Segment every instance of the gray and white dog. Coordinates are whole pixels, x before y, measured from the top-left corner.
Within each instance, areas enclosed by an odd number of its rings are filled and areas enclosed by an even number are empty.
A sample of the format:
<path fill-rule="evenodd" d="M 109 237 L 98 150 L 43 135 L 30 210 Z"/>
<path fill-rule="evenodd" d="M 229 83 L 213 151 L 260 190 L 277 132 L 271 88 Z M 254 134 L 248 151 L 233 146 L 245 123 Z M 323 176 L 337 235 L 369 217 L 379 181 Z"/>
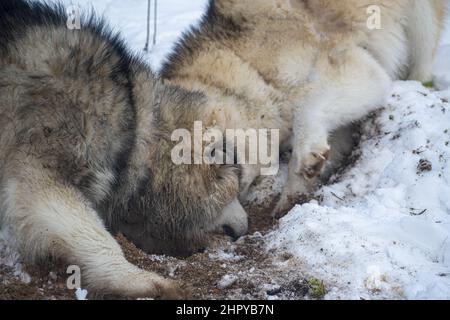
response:
<path fill-rule="evenodd" d="M 200 119 L 208 102 L 204 96 L 161 84 L 141 60 L 129 54 L 118 36 L 111 33 L 102 21 L 92 16 L 83 18 L 80 30 L 68 30 L 67 25 L 68 18 L 63 7 L 15 0 L 1 0 L 0 6 L 0 216 L 2 224 L 10 227 L 17 239 L 23 258 L 34 264 L 51 256 L 79 266 L 82 271 L 82 285 L 94 293 L 135 297 L 175 298 L 181 294 L 176 284 L 157 275 L 137 268 L 126 260 L 120 247 L 109 231 L 119 231 L 149 252 L 181 255 L 191 253 L 204 245 L 207 232 L 228 225 L 237 236 L 247 231 L 247 217 L 242 208 L 236 208 L 239 176 L 235 166 L 189 165 L 175 165 L 171 160 L 171 132 L 178 128 L 191 128 L 195 120 Z"/>

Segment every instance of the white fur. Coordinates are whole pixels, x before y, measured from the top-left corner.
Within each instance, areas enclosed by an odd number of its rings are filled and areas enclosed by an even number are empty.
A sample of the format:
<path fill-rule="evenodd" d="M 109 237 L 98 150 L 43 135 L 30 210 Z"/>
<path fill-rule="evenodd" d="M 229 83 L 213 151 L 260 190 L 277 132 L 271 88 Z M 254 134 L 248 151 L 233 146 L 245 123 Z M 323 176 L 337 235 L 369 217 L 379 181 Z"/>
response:
<path fill-rule="evenodd" d="M 435 17 L 430 1 L 416 0 L 411 3 L 411 9 L 408 16 L 408 37 L 410 45 L 411 65 L 411 71 L 409 75 L 409 79 L 425 82 L 432 80 L 432 73 L 433 57 L 435 53 L 436 44 L 436 40 L 439 36 L 439 26 L 434 22 Z"/>

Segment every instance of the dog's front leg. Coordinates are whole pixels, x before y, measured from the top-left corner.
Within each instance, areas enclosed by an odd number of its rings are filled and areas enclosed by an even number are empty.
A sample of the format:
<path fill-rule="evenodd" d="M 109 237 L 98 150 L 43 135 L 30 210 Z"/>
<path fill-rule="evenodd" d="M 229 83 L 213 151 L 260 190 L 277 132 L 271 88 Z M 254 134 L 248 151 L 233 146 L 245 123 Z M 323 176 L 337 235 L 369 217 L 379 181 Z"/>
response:
<path fill-rule="evenodd" d="M 432 80 L 432 74 L 434 55 L 439 44 L 440 34 L 442 27 L 437 17 L 440 13 L 435 10 L 445 11 L 446 2 L 440 1 L 425 1 L 415 0 L 410 2 L 409 11 L 407 17 L 409 21 L 406 29 L 408 40 L 408 44 L 410 52 L 410 73 L 407 79 L 418 81 L 425 83 Z"/>
<path fill-rule="evenodd" d="M 254 182 L 259 175 L 260 177 L 261 171 L 261 166 L 259 165 L 242 165 L 240 183 L 240 189 L 239 198 L 241 201 L 245 201 L 251 187 Z"/>
<path fill-rule="evenodd" d="M 385 103 L 391 84 L 391 80 L 386 72 L 366 49 L 355 46 L 350 46 L 344 50 L 337 50 L 338 54 L 332 52 L 318 59 L 315 72 L 316 76 L 310 87 L 309 94 L 300 101 L 295 112 L 293 128 L 294 133 L 293 144 L 293 154 L 289 166 L 289 177 L 273 215 L 278 217 L 289 211 L 292 206 L 304 199 L 313 189 L 316 179 L 321 175 L 330 155 L 330 147 L 328 141 L 330 133 L 340 127 L 362 118 Z"/>
<path fill-rule="evenodd" d="M 308 97 L 305 98 L 295 112 L 293 127 L 293 147 L 292 156 L 289 162 L 289 172 L 287 182 L 283 190 L 279 201 L 273 213 L 275 217 L 280 217 L 289 211 L 294 205 L 307 201 L 316 184 L 317 179 L 323 171 L 329 158 L 331 149 L 328 142 L 329 132 L 333 131 L 333 126 L 328 117 L 329 106 L 335 102 L 333 94 L 329 91 L 322 87 L 317 86 Z"/>

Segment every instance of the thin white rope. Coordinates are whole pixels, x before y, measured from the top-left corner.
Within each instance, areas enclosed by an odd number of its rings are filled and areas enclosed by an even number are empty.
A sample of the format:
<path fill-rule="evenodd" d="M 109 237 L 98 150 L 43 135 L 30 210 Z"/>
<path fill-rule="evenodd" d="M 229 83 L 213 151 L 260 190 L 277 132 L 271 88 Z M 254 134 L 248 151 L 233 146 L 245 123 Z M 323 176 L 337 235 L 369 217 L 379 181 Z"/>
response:
<path fill-rule="evenodd" d="M 154 0 L 154 27 L 153 42 L 153 46 L 157 45 L 156 44 L 157 38 L 157 23 L 158 9 L 157 0 Z"/>
<path fill-rule="evenodd" d="M 149 51 L 149 47 L 151 28 L 151 1 L 153 0 L 148 0 L 147 19 L 147 28 L 146 41 L 144 49 L 144 51 L 148 52 Z M 157 25 L 158 9 L 157 0 L 154 0 L 154 8 L 153 13 L 154 17 L 153 34 L 153 41 L 152 45 L 155 46 L 157 41 Z"/>
<path fill-rule="evenodd" d="M 150 24 L 151 6 L 151 0 L 148 0 L 147 17 L 147 27 L 146 42 L 144 47 L 144 51 L 147 52 L 148 52 L 149 46 L 150 28 Z"/>

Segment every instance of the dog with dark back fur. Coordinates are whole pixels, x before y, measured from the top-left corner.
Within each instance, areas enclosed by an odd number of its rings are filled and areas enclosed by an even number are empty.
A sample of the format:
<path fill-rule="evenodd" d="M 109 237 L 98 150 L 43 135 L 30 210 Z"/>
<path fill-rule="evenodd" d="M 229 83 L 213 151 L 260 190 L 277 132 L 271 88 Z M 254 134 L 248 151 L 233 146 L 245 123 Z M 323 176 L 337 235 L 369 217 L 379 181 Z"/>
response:
<path fill-rule="evenodd" d="M 191 165 L 175 165 L 170 158 L 174 144 L 170 135 L 177 128 L 191 128 L 193 122 L 202 117 L 209 102 L 205 96 L 162 84 L 140 59 L 129 54 L 118 36 L 111 33 L 102 21 L 93 17 L 82 19 L 81 30 L 68 30 L 66 23 L 68 18 L 63 7 L 15 0 L 1 0 L 0 6 L 0 216 L 2 225 L 12 230 L 24 259 L 32 264 L 54 257 L 82 268 L 82 286 L 94 294 L 139 297 L 177 298 L 182 295 L 176 284 L 153 273 L 142 270 L 127 261 L 120 247 L 109 231 L 122 233 L 142 248 L 151 253 L 187 255 L 205 246 L 207 232 L 226 226 L 238 236 L 247 231 L 247 217 L 243 209 L 237 206 L 238 172 L 234 166 Z"/>

